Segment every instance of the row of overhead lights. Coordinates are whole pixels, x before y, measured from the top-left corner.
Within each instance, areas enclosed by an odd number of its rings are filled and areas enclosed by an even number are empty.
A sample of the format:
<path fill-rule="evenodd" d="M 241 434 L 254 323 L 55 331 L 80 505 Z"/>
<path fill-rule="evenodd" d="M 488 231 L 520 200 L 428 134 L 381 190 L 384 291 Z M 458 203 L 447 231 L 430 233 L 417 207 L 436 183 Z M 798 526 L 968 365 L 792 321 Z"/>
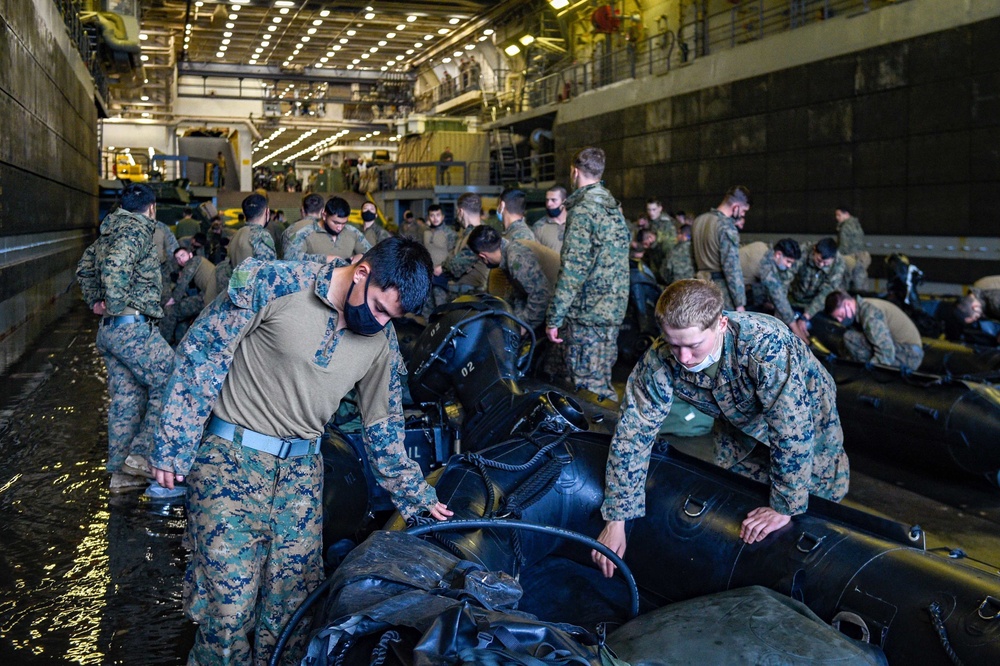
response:
<path fill-rule="evenodd" d="M 297 139 L 274 151 L 265 157 L 253 164 L 254 168 L 268 161 L 272 158 L 292 148 L 318 132 L 318 129 L 313 129 L 306 132 Z"/>
<path fill-rule="evenodd" d="M 256 152 L 260 150 L 264 149 L 275 139 L 288 129 L 285 127 L 280 127 L 275 130 L 270 136 L 260 142 L 254 147 L 253 152 Z"/>

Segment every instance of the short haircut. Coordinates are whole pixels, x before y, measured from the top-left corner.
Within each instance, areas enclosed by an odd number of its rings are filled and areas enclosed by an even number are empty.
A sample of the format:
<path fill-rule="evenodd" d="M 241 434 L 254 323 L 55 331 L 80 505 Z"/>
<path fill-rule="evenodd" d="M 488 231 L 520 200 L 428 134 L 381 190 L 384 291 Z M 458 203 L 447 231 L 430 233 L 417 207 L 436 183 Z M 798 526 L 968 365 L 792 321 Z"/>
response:
<path fill-rule="evenodd" d="M 723 205 L 737 205 L 750 206 L 752 205 L 749 188 L 743 185 L 736 185 L 728 190 L 725 195 L 723 201 Z"/>
<path fill-rule="evenodd" d="M 836 210 L 842 211 L 850 215 L 851 213 L 851 207 L 843 205 L 838 205 L 840 206 L 837 206 Z"/>
<path fill-rule="evenodd" d="M 457 206 L 458 208 L 471 213 L 481 214 L 482 210 L 482 201 L 479 194 L 472 192 L 468 192 L 461 194 L 457 201 Z"/>
<path fill-rule="evenodd" d="M 474 228 L 470 234 L 467 242 L 469 247 L 474 253 L 478 254 L 482 252 L 493 252 L 501 247 L 501 237 L 498 231 L 493 227 L 486 225 L 481 225 Z"/>
<path fill-rule="evenodd" d="M 690 237 L 691 231 L 691 224 L 684 224 L 679 227 L 679 232 Z"/>
<path fill-rule="evenodd" d="M 439 211 L 443 212 L 443 211 L 442 207 L 438 204 L 433 204 L 429 206 L 428 205 L 427 211 L 428 217 L 431 213 Z"/>
<path fill-rule="evenodd" d="M 546 190 L 546 195 L 550 192 L 554 192 L 558 193 L 560 197 L 564 202 L 568 195 L 567 189 L 561 185 L 554 185 Z"/>
<path fill-rule="evenodd" d="M 656 319 L 661 328 L 681 329 L 695 327 L 704 330 L 713 325 L 722 314 L 723 298 L 720 288 L 712 282 L 694 279 L 677 280 L 667 287 L 657 301 L 655 312 Z"/>
<path fill-rule="evenodd" d="M 313 193 L 303 197 L 301 206 L 303 211 L 306 215 L 314 215 L 320 213 L 324 207 L 323 196 Z"/>
<path fill-rule="evenodd" d="M 370 206 L 374 208 L 377 213 L 378 209 L 378 206 L 374 202 L 365 200 L 367 201 L 362 202 L 361 208 L 363 211 L 366 206 Z"/>
<path fill-rule="evenodd" d="M 958 314 L 963 321 L 972 317 L 975 315 L 974 306 L 979 300 L 977 296 L 973 293 L 967 294 L 959 300 L 955 307 L 955 313 Z"/>
<path fill-rule="evenodd" d="M 351 210 L 349 203 L 344 199 L 337 196 L 333 196 L 326 202 L 324 210 L 327 215 L 345 218 L 350 216 Z"/>
<path fill-rule="evenodd" d="M 422 307 L 428 296 L 433 268 L 431 257 L 427 249 L 415 240 L 400 236 L 384 239 L 365 253 L 361 260 L 371 266 L 370 277 L 371 283 L 382 289 L 396 289 L 399 295 L 401 305 L 406 312 L 414 312 Z"/>
<path fill-rule="evenodd" d="M 647 237 L 650 236 L 656 237 L 656 232 L 649 228 L 640 228 L 636 231 L 635 240 L 640 243 Z"/>
<path fill-rule="evenodd" d="M 844 302 L 852 299 L 853 297 L 845 291 L 841 290 L 837 290 L 828 294 L 825 300 L 824 309 L 825 313 L 832 316 L 835 310 L 837 310 Z"/>
<path fill-rule="evenodd" d="M 413 213 L 412 211 L 408 209 L 409 210 L 404 211 L 403 216 L 405 218 L 411 218 L 413 217 Z"/>
<path fill-rule="evenodd" d="M 577 151 L 573 157 L 572 162 L 572 166 L 592 178 L 601 178 L 605 169 L 606 161 L 605 153 L 601 148 L 593 147 L 588 147 Z"/>
<path fill-rule="evenodd" d="M 815 244 L 814 249 L 818 252 L 822 259 L 829 259 L 835 257 L 837 253 L 837 242 L 831 237 L 827 237 L 820 240 Z"/>
<path fill-rule="evenodd" d="M 241 206 L 244 214 L 247 220 L 252 220 L 257 218 L 264 214 L 268 209 L 268 200 L 264 197 L 258 194 L 252 194 L 243 199 Z"/>
<path fill-rule="evenodd" d="M 515 215 L 523 215 L 526 209 L 526 194 L 521 190 L 517 188 L 507 188 L 501 194 L 499 200 L 504 204 L 507 211 Z"/>
<path fill-rule="evenodd" d="M 647 205 L 654 204 L 659 206 L 662 207 L 663 205 L 662 201 L 657 197 L 651 197 L 647 199 L 646 203 Z"/>
<path fill-rule="evenodd" d="M 177 254 L 182 251 L 186 252 L 190 254 L 191 254 L 191 250 L 189 248 L 182 246 L 180 246 L 173 251 L 173 255 L 176 257 Z"/>
<path fill-rule="evenodd" d="M 795 240 L 791 238 L 782 238 L 774 244 L 774 250 L 782 253 L 786 258 L 790 258 L 794 260 L 799 260 L 801 257 L 801 249 L 799 243 Z"/>
<path fill-rule="evenodd" d="M 141 183 L 132 183 L 125 187 L 121 195 L 121 207 L 128 212 L 138 213 L 147 209 L 150 205 L 155 203 L 156 197 L 152 188 L 145 184 Z"/>

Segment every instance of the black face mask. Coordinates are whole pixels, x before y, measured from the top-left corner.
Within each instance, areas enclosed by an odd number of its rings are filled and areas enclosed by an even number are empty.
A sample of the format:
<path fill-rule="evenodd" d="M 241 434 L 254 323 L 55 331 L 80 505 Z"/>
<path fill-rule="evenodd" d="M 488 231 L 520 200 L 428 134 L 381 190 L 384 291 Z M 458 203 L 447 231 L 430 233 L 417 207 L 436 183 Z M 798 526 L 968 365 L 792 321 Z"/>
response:
<path fill-rule="evenodd" d="M 377 216 L 375 212 L 367 211 L 363 211 L 361 214 L 362 220 L 365 222 L 371 222 L 375 220 Z"/>
<path fill-rule="evenodd" d="M 849 317 L 844 317 L 840 323 L 846 328 L 852 327 L 855 322 L 855 316 L 851 316 Z"/>
<path fill-rule="evenodd" d="M 546 208 L 546 212 L 549 218 L 558 218 L 561 212 L 561 207 L 557 207 L 555 208 Z"/>
<path fill-rule="evenodd" d="M 348 329 L 357 334 L 367 336 L 375 335 L 384 329 L 384 325 L 376 319 L 368 305 L 368 289 L 370 276 L 366 279 L 364 304 L 357 306 L 350 304 L 349 299 L 356 283 L 352 282 L 345 301 L 344 310 L 345 322 Z"/>

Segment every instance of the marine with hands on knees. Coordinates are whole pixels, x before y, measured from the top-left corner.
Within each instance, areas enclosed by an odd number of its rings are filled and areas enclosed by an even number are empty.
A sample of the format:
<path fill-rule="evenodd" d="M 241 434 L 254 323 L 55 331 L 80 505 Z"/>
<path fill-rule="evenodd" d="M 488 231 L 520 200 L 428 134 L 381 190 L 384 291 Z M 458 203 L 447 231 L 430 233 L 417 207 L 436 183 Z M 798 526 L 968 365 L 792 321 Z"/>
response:
<path fill-rule="evenodd" d="M 843 434 L 836 404 L 836 384 L 806 345 L 779 320 L 757 313 L 723 312 L 723 297 L 718 285 L 703 280 L 681 280 L 667 287 L 656 304 L 656 315 L 662 334 L 635 367 L 628 380 L 607 462 L 605 496 L 601 509 L 606 524 L 598 540 L 623 557 L 626 547 L 626 521 L 645 515 L 645 487 L 652 445 L 677 396 L 714 418 L 715 464 L 770 485 L 769 504 L 750 511 L 741 526 L 740 536 L 747 544 L 759 542 L 789 524 L 793 516 L 806 511 L 810 494 L 839 502 L 847 493 L 850 467 L 843 446 Z M 591 557 L 608 578 L 614 573 L 614 564 L 594 550 Z"/>

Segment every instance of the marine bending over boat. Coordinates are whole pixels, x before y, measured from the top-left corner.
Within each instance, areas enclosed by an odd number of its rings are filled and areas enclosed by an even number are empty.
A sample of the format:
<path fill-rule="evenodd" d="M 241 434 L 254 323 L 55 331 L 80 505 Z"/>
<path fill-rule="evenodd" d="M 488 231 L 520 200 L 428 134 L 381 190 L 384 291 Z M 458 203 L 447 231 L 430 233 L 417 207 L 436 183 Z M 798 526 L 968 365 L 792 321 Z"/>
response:
<path fill-rule="evenodd" d="M 767 315 L 722 311 L 723 297 L 718 286 L 702 280 L 682 280 L 668 286 L 657 302 L 656 317 L 662 333 L 629 376 L 608 458 L 603 516 L 607 522 L 598 539 L 623 556 L 626 545 L 625 521 L 645 515 L 645 485 L 653 441 L 671 409 L 675 394 L 715 419 L 716 464 L 770 485 L 770 505 L 751 510 L 741 526 L 740 537 L 748 543 L 758 542 L 789 523 L 792 516 L 806 512 L 809 493 L 839 502 L 848 491 L 849 468 L 836 401 L 836 384 L 807 347 L 781 322 Z M 612 575 L 615 567 L 603 556 L 593 551 L 592 556 L 607 577 Z"/>

